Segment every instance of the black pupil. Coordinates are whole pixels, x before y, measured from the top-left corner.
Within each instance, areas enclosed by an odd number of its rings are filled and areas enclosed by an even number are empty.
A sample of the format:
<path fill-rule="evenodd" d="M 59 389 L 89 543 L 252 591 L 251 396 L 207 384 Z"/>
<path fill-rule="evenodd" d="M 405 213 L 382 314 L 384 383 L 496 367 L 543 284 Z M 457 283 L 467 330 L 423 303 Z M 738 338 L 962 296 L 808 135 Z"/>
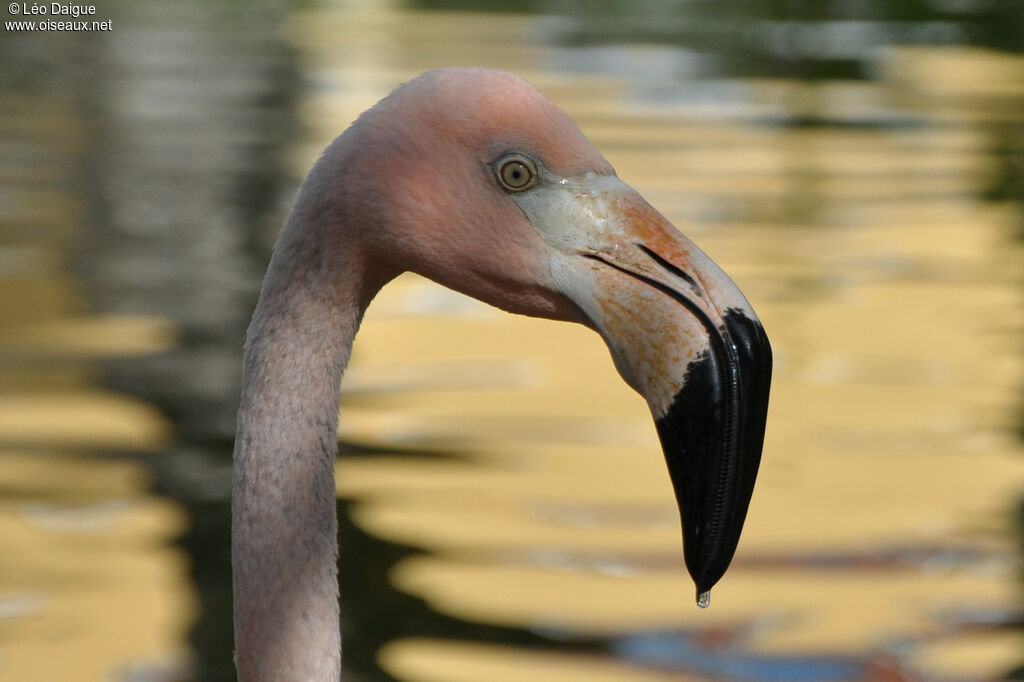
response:
<path fill-rule="evenodd" d="M 527 178 L 527 172 L 524 166 L 518 162 L 514 162 L 509 164 L 507 168 L 506 181 L 511 185 L 516 186 L 520 186 L 526 182 Z"/>

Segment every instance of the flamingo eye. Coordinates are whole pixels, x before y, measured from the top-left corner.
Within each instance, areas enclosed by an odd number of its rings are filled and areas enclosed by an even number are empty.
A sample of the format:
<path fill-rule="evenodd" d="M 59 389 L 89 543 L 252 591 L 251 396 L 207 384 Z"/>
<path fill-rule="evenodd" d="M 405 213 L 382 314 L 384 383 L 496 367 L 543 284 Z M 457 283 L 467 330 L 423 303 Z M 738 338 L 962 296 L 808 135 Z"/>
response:
<path fill-rule="evenodd" d="M 535 184 L 537 177 L 537 171 L 534 162 L 523 154 L 514 153 L 502 157 L 497 164 L 497 177 L 502 186 L 507 190 L 516 192 L 525 190 Z"/>

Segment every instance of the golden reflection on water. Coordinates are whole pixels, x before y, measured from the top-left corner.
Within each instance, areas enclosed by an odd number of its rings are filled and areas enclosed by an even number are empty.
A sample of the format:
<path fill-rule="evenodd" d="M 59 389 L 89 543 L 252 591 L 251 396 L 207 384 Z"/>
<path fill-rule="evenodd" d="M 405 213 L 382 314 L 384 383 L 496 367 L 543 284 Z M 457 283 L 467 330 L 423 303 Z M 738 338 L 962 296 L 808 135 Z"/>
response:
<path fill-rule="evenodd" d="M 131 315 L 90 316 L 76 281 L 62 269 L 82 224 L 78 208 L 64 193 L 20 192 L 47 179 L 60 184 L 79 145 L 64 138 L 64 124 L 51 117 L 25 116 L 22 102 L 3 101 L 2 126 L 17 129 L 19 142 L 38 141 L 48 162 L 25 168 L 13 167 L 13 156 L 4 162 L 3 174 L 14 181 L 5 199 L 0 269 L 0 497 L 0 679 L 22 682 L 62 680 L 105 680 L 129 674 L 136 665 L 162 664 L 182 654 L 183 638 L 195 613 L 182 554 L 169 544 L 186 523 L 178 506 L 148 493 L 149 474 L 141 462 L 95 458 L 91 452 L 155 452 L 171 439 L 171 426 L 157 410 L 136 399 L 95 386 L 91 362 L 159 353 L 175 342 L 173 328 L 159 317 Z"/>
<path fill-rule="evenodd" d="M 401 679 L 426 680 L 443 680 L 447 682 L 518 682 L 536 679 L 564 682 L 620 682 L 625 679 L 634 682 L 688 682 L 692 680 L 705 679 L 664 672 L 646 671 L 595 656 L 532 653 L 498 646 L 479 644 L 459 644 L 442 640 L 422 639 L 409 639 L 387 645 L 382 655 L 393 675 Z"/>
<path fill-rule="evenodd" d="M 88 452 L 155 451 L 169 441 L 171 426 L 155 409 L 135 399 L 93 387 L 86 359 L 127 357 L 166 350 L 173 335 L 165 321 L 131 316 L 84 317 L 73 312 L 82 302 L 66 288 L 56 297 L 50 279 L 9 277 L 3 281 L 2 307 L 5 324 L 0 336 L 3 382 L 0 394 L 0 654 L 0 679 L 22 682 L 60 680 L 99 680 L 129 673 L 136 664 L 164 664 L 181 654 L 182 639 L 195 613 L 185 581 L 184 556 L 169 544 L 186 523 L 178 506 L 148 494 L 148 472 L 139 462 L 97 459 Z"/>
<path fill-rule="evenodd" d="M 147 496 L 145 470 L 135 463 L 102 461 L 65 452 L 36 449 L 23 452 L 5 446 L 0 452 L 0 482 L 5 498 L 0 507 L 0 551 L 4 557 L 0 603 L 3 660 L 0 680 L 101 680 L 128 673 L 136 665 L 169 664 L 171 656 L 181 655 L 181 639 L 194 615 L 190 595 L 184 583 L 184 556 L 168 544 L 180 532 L 185 518 L 173 503 Z"/>
<path fill-rule="evenodd" d="M 1024 486 L 1024 451 L 1011 432 L 1024 376 L 1021 352 L 1020 205 L 978 199 L 996 173 L 990 120 L 1023 122 L 1024 60 L 981 50 L 892 48 L 881 57 L 877 83 L 731 81 L 743 102 L 660 103 L 627 78 L 560 70 L 562 54 L 536 38 L 545 25 L 535 18 L 401 10 L 373 3 L 348 9 L 297 11 L 283 28 L 316 88 L 299 105 L 310 132 L 293 157 L 300 176 L 330 139 L 395 85 L 431 67 L 473 63 L 513 70 L 535 83 L 573 116 L 622 176 L 715 258 L 749 295 L 772 338 L 777 364 L 762 472 L 736 563 L 717 588 L 709 611 L 697 611 L 682 559 L 676 514 L 653 426 L 642 401 L 618 379 L 599 337 L 582 328 L 506 315 L 410 275 L 386 287 L 367 315 L 343 390 L 342 437 L 395 450 L 395 455 L 338 461 L 338 493 L 355 499 L 353 521 L 371 534 L 431 551 L 398 564 L 389 580 L 440 612 L 486 622 L 608 636 L 632 630 L 754 626 L 736 651 L 778 655 L 841 654 L 871 657 L 897 641 L 910 642 L 905 664 L 923 673 L 988 679 L 1021 662 L 1020 630 L 949 630 L 949 614 L 1008 610 L 1020 604 L 1010 513 Z M 162 352 L 177 341 L 173 327 L 157 317 L 89 316 L 55 258 L 50 277 L 18 277 L 0 297 L 5 319 L 0 345 L 7 360 L 0 404 L 0 678 L 16 680 L 103 679 L 138 662 L 162 662 L 181 653 L 194 609 L 181 553 L 169 546 L 184 522 L 180 509 L 147 493 L 146 469 L 132 461 L 95 459 L 88 451 L 155 451 L 171 438 L 171 427 L 150 405 L 93 386 L 88 361 Z M 411 637 L 388 644 L 380 656 L 383 668 L 409 682 L 536 680 L 684 680 L 689 678 L 595 658 Z M 810 110 L 838 120 L 868 114 L 937 124 L 823 128 L 758 125 L 753 116 L 793 115 Z M 45 203 L 55 233 L 74 233 L 73 211 L 59 201 Z M 455 452 L 459 457 L 439 463 L 400 454 L 408 446 Z"/>
<path fill-rule="evenodd" d="M 2 343 L 5 366 L 19 367 L 19 358 L 31 357 L 37 368 L 30 372 L 6 371 L 0 408 L 0 553 L 4 558 L 0 586 L 0 678 L 21 681 L 66 679 L 105 680 L 116 670 L 126 674 L 135 663 L 166 663 L 169 656 L 179 655 L 181 638 L 193 616 L 190 594 L 184 583 L 184 557 L 168 543 L 180 532 L 185 520 L 175 504 L 149 496 L 147 470 L 137 462 L 95 459 L 87 451 L 154 451 L 169 439 L 169 425 L 154 409 L 128 397 L 89 387 L 88 372 L 67 364 L 70 357 L 131 354 L 163 347 L 158 338 L 152 338 L 133 320 L 55 318 L 44 322 L 9 319 Z M 66 330 L 69 326 L 86 330 L 79 345 L 63 334 L 48 335 L 40 330 Z M 140 332 L 126 339 L 109 331 L 127 328 Z"/>

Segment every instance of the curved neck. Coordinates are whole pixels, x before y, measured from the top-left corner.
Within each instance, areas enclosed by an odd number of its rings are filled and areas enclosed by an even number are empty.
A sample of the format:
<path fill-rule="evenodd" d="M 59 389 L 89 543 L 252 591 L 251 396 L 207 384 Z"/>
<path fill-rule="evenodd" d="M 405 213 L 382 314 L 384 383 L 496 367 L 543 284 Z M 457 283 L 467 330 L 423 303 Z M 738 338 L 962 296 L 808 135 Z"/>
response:
<path fill-rule="evenodd" d="M 337 530 L 334 469 L 340 379 L 365 307 L 384 280 L 369 273 L 367 261 L 354 249 L 340 251 L 321 239 L 325 226 L 304 224 L 295 212 L 286 227 L 271 262 L 247 336 L 242 390 L 234 453 L 232 544 L 236 662 L 240 681 L 339 680 L 341 660 L 337 572 Z M 340 241 L 334 229 L 328 242 Z"/>

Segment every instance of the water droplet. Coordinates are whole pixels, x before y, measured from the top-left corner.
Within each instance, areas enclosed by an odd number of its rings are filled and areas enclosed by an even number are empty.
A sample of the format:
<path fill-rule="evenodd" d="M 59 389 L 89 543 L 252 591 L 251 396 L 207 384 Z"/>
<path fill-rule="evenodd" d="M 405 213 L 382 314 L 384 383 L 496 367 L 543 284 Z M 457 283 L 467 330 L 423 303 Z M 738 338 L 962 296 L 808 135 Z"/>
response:
<path fill-rule="evenodd" d="M 706 591 L 697 594 L 697 604 L 699 608 L 705 609 L 709 607 L 710 603 L 710 591 Z"/>

